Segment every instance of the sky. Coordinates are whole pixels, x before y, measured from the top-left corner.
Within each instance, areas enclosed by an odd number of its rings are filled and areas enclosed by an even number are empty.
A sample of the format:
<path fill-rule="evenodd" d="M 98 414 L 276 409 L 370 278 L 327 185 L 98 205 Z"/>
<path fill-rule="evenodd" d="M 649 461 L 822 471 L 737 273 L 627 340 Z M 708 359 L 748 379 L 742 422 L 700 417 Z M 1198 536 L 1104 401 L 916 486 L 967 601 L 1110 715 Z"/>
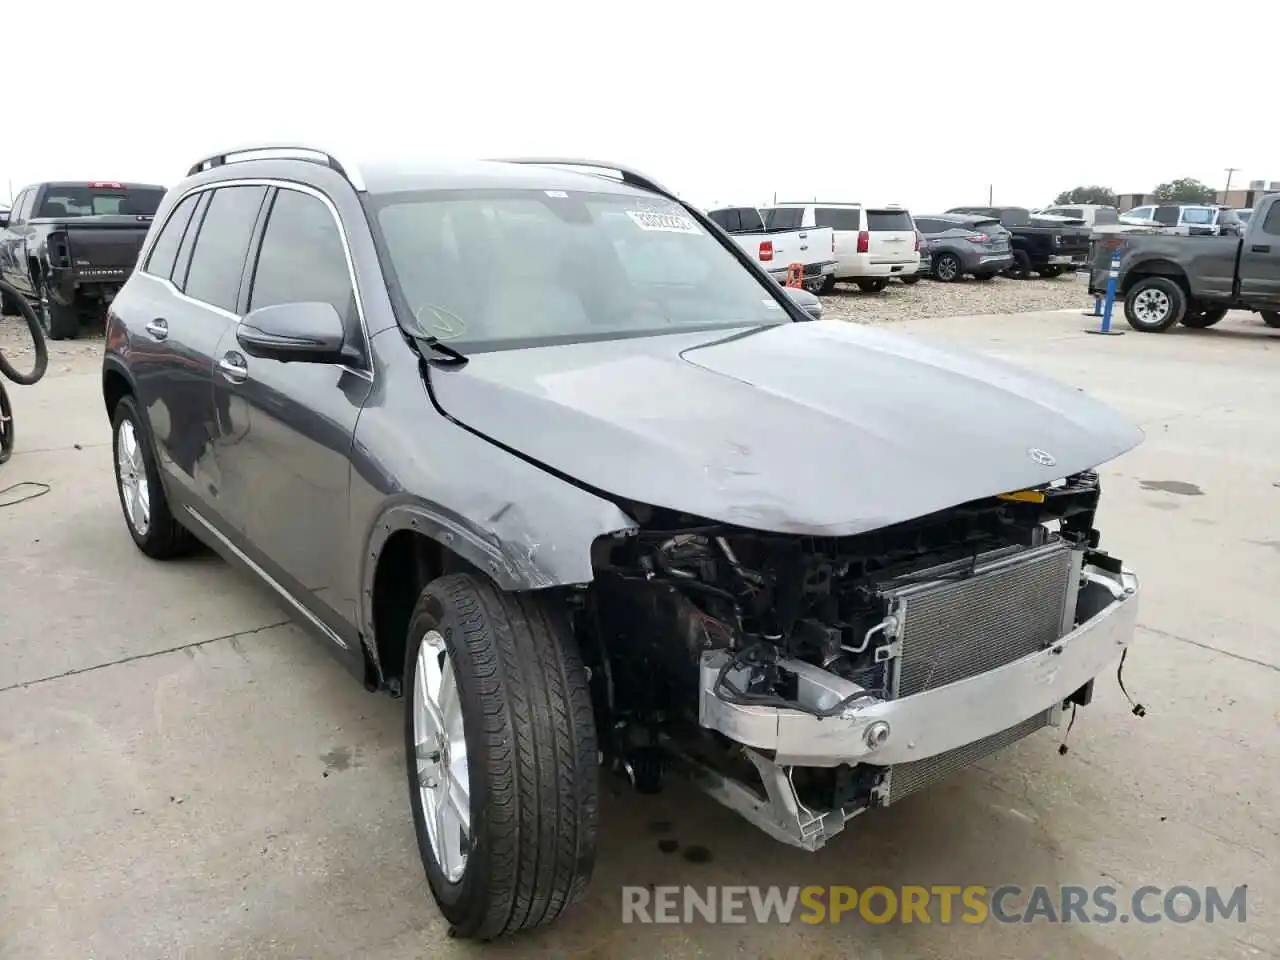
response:
<path fill-rule="evenodd" d="M 174 185 L 200 157 L 247 143 L 301 139 L 340 154 L 476 157 L 555 155 L 608 160 L 641 169 L 697 206 L 768 203 L 773 199 L 905 204 L 917 214 L 988 201 L 1036 208 L 1075 185 L 1099 183 L 1120 192 L 1150 191 L 1158 182 L 1192 176 L 1220 189 L 1232 165 L 1234 186 L 1255 179 L 1280 180 L 1280 143 L 1263 113 L 1276 81 L 1263 36 L 1263 2 L 1169 3 L 1134 0 L 1000 3 L 884 0 L 578 2 L 574 0 L 451 2 L 371 0 L 344 3 L 226 0 L 211 3 L 60 0 L 53 30 L 45 4 L 10 2 L 1 18 L 12 82 L 0 152 L 0 192 L 46 179 L 127 180 Z"/>

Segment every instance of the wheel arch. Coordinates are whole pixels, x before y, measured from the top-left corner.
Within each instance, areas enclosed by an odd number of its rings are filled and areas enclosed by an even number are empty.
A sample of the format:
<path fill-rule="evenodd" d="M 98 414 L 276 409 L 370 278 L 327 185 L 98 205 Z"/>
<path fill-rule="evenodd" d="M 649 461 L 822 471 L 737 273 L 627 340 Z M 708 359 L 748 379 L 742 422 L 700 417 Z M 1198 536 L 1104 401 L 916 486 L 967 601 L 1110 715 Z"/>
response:
<path fill-rule="evenodd" d="M 102 378 L 103 398 L 107 415 L 109 420 L 114 416 L 116 406 L 123 397 L 129 395 L 136 395 L 135 383 L 132 376 L 124 365 L 118 361 L 109 357 L 104 363 Z"/>
<path fill-rule="evenodd" d="M 594 538 L 584 543 L 546 537 L 547 529 L 536 530 L 520 522 L 514 505 L 489 518 L 489 529 L 483 529 L 435 504 L 416 500 L 392 503 L 383 510 L 367 536 L 361 564 L 359 609 L 360 629 L 373 670 L 369 686 L 381 687 L 398 696 L 403 669 L 405 634 L 420 592 L 431 580 L 448 573 L 469 572 L 489 580 L 504 591 L 518 592 L 587 585 L 595 578 L 591 560 Z M 601 529 L 596 536 L 607 536 L 626 528 Z"/>
<path fill-rule="evenodd" d="M 1153 258 L 1129 265 L 1121 279 L 1117 293 L 1122 296 L 1126 295 L 1142 280 L 1156 276 L 1163 277 L 1177 283 L 1190 298 L 1190 291 L 1186 271 L 1182 266 L 1170 260 L 1162 258 Z"/>

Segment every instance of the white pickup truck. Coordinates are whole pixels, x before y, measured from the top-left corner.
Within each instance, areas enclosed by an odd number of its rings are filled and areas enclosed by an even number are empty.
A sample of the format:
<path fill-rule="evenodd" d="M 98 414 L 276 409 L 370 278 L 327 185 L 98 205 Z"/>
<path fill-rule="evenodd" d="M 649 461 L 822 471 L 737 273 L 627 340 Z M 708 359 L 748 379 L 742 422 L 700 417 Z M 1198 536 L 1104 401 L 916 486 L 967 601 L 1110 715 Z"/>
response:
<path fill-rule="evenodd" d="M 725 207 L 707 212 L 707 216 L 724 230 L 749 254 L 777 279 L 785 280 L 790 265 L 797 262 L 803 265 L 803 288 L 815 293 L 829 284 L 828 278 L 834 276 L 837 265 L 834 231 L 828 227 L 812 227 L 799 229 L 779 228 L 767 229 L 759 210 L 754 207 Z"/>

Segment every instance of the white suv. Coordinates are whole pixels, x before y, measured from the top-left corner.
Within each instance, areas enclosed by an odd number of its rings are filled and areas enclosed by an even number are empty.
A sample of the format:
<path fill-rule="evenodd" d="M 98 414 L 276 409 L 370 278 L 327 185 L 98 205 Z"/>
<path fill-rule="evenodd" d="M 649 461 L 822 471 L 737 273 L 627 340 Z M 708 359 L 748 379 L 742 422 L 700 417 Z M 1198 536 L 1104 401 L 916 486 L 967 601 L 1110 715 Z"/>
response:
<path fill-rule="evenodd" d="M 885 288 L 890 278 L 916 275 L 920 265 L 919 238 L 909 211 L 897 206 L 868 207 L 854 203 L 784 203 L 760 209 L 768 228 L 795 228 L 832 227 L 835 236 L 836 272 L 827 278 L 821 292 L 830 292 L 838 281 L 853 281 L 865 292 L 879 292 Z"/>

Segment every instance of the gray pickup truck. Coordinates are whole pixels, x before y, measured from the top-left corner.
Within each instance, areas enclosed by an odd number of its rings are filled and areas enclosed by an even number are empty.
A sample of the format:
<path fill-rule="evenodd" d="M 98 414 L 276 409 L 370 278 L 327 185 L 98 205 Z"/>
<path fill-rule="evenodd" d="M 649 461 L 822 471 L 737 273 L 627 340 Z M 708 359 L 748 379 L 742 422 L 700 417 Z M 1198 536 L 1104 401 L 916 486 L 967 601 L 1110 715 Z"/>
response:
<path fill-rule="evenodd" d="M 1280 195 L 1266 196 L 1250 218 L 1243 236 L 1193 236 L 1128 234 L 1096 236 L 1093 245 L 1089 292 L 1100 296 L 1105 294 L 1113 253 L 1120 252 L 1117 297 L 1123 299 L 1126 320 L 1132 328 L 1144 332 L 1162 332 L 1179 323 L 1191 328 L 1206 328 L 1219 322 L 1230 309 L 1257 311 L 1268 326 L 1280 329 Z"/>

